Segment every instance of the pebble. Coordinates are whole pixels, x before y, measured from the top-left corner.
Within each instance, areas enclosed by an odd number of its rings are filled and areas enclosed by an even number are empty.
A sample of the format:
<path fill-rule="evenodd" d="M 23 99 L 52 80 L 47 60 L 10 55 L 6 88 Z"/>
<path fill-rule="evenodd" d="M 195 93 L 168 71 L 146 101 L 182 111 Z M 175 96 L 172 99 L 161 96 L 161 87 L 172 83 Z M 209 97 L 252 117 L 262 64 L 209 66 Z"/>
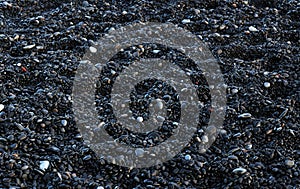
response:
<path fill-rule="evenodd" d="M 22 170 L 26 170 L 30 167 L 26 165 L 21 168 Z"/>
<path fill-rule="evenodd" d="M 233 89 L 231 90 L 232 94 L 234 94 L 238 93 L 238 89 Z"/>
<path fill-rule="evenodd" d="M 226 27 L 226 25 L 222 25 L 218 28 L 221 30 L 225 29 Z"/>
<path fill-rule="evenodd" d="M 165 121 L 165 118 L 162 116 L 157 116 L 157 121 L 161 122 Z"/>
<path fill-rule="evenodd" d="M 264 87 L 266 88 L 268 88 L 272 85 L 268 82 L 264 82 Z"/>
<path fill-rule="evenodd" d="M 243 174 L 247 172 L 248 171 L 244 168 L 240 168 L 242 167 L 238 168 L 237 168 L 233 170 L 233 173 L 239 174 Z"/>
<path fill-rule="evenodd" d="M 83 1 L 82 3 L 83 7 L 88 7 L 89 6 L 89 2 L 87 1 Z"/>
<path fill-rule="evenodd" d="M 84 159 L 82 160 L 86 161 L 91 159 L 93 157 L 90 155 L 88 155 L 82 158 Z"/>
<path fill-rule="evenodd" d="M 185 155 L 185 160 L 191 160 L 191 156 L 189 155 Z"/>
<path fill-rule="evenodd" d="M 230 155 L 229 157 L 228 155 L 228 159 L 234 160 L 238 160 L 238 157 L 234 155 Z"/>
<path fill-rule="evenodd" d="M 33 44 L 32 45 L 28 45 L 23 47 L 24 50 L 28 50 L 33 48 L 37 45 Z"/>
<path fill-rule="evenodd" d="M 184 24 L 190 23 L 192 21 L 189 19 L 183 19 L 182 22 Z"/>
<path fill-rule="evenodd" d="M 63 126 L 67 126 L 67 122 L 68 124 L 67 120 L 61 120 L 62 127 Z"/>
<path fill-rule="evenodd" d="M 163 102 L 160 100 L 158 100 L 156 105 L 158 109 L 162 110 L 164 106 Z"/>
<path fill-rule="evenodd" d="M 96 53 L 97 51 L 98 50 L 94 47 L 90 47 L 89 49 L 92 53 Z"/>
<path fill-rule="evenodd" d="M 248 113 L 244 113 L 239 115 L 238 114 L 238 118 L 248 118 L 252 117 L 252 114 Z"/>
<path fill-rule="evenodd" d="M 207 143 L 209 140 L 207 135 L 203 135 L 202 138 L 201 138 L 203 143 Z"/>
<path fill-rule="evenodd" d="M 285 161 L 285 165 L 287 165 L 289 167 L 293 167 L 295 164 L 296 163 L 292 160 L 287 160 Z"/>
<path fill-rule="evenodd" d="M 48 170 L 48 168 L 50 164 L 50 162 L 46 160 L 44 161 L 40 161 L 40 166 L 39 166 L 42 171 L 45 171 L 47 168 Z"/>
<path fill-rule="evenodd" d="M 136 156 L 139 157 L 143 157 L 145 152 L 144 149 L 140 148 L 137 148 L 135 151 Z"/>
<path fill-rule="evenodd" d="M 257 32 L 258 31 L 257 28 L 256 28 L 252 26 L 250 26 L 249 29 L 249 31 L 253 32 Z"/>
<path fill-rule="evenodd" d="M 144 122 L 143 121 L 143 117 L 137 117 L 137 119 L 136 120 L 140 123 Z"/>
<path fill-rule="evenodd" d="M 0 113 L 4 108 L 5 106 L 2 104 L 0 104 Z"/>

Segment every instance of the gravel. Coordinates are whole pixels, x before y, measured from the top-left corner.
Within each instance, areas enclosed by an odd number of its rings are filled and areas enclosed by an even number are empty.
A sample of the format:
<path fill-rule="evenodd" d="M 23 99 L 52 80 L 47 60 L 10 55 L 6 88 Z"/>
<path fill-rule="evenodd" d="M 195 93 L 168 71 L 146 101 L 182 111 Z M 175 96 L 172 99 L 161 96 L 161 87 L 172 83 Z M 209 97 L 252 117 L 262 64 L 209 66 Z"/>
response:
<path fill-rule="evenodd" d="M 0 188 L 118 188 L 300 188 L 300 141 L 299 105 L 300 93 L 299 67 L 300 55 L 300 19 L 299 15 L 300 5 L 299 0 L 241 1 L 224 0 L 184 1 L 101 1 L 97 0 L 79 1 L 59 0 L 49 1 L 16 1 L 0 1 L 0 182 Z M 88 50 L 97 54 L 97 49 L 90 47 L 107 32 L 137 21 L 170 22 L 186 29 L 196 35 L 206 44 L 218 61 L 228 87 L 226 116 L 222 130 L 213 145 L 204 153 L 199 153 L 198 143 L 210 141 L 200 127 L 188 146 L 171 160 L 160 165 L 142 169 L 119 167 L 96 155 L 83 140 L 84 133 L 79 133 L 72 109 L 72 86 L 77 67 L 84 53 Z M 145 45 L 150 53 L 160 58 L 167 50 L 157 46 Z M 141 156 L 147 151 L 138 147 L 134 154 Z M 160 137 L 153 137 L 154 142 L 160 142 Z M 158 104 L 159 109 L 167 104 Z M 165 138 L 172 132 L 165 132 Z M 130 49 L 125 50 L 129 55 Z M 170 100 L 172 96 L 165 96 Z"/>

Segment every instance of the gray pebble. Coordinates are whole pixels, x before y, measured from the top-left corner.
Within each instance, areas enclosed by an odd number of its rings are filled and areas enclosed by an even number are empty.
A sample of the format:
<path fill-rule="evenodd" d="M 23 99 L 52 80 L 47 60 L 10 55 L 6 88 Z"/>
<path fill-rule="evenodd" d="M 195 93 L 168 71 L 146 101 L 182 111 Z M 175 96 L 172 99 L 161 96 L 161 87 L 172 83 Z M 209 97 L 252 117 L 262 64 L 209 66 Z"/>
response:
<path fill-rule="evenodd" d="M 136 156 L 139 157 L 143 157 L 145 151 L 143 151 L 145 150 L 141 148 L 137 148 L 135 151 Z"/>

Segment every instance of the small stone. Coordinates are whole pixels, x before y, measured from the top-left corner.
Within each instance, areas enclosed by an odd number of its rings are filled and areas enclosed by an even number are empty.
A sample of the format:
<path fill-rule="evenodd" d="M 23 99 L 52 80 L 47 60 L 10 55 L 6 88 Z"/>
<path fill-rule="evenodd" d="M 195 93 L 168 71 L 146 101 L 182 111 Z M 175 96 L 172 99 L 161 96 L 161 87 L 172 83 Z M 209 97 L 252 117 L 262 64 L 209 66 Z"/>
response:
<path fill-rule="evenodd" d="M 30 167 L 26 165 L 22 167 L 21 170 L 26 170 Z"/>
<path fill-rule="evenodd" d="M 190 23 L 192 21 L 189 19 L 183 19 L 182 22 L 184 24 Z"/>
<path fill-rule="evenodd" d="M 191 156 L 189 155 L 185 155 L 185 160 L 191 160 Z"/>
<path fill-rule="evenodd" d="M 264 87 L 268 88 L 272 85 L 268 82 L 265 82 L 264 85 Z"/>
<path fill-rule="evenodd" d="M 226 25 L 222 25 L 219 27 L 220 29 L 221 30 L 225 29 Z"/>
<path fill-rule="evenodd" d="M 88 155 L 84 157 L 83 160 L 86 161 L 91 159 L 93 157 L 90 155 Z"/>
<path fill-rule="evenodd" d="M 25 129 L 21 124 L 17 123 L 15 123 L 15 124 L 21 132 L 22 131 Z"/>
<path fill-rule="evenodd" d="M 88 7 L 89 6 L 89 2 L 87 1 L 83 1 L 82 6 L 84 7 Z"/>
<path fill-rule="evenodd" d="M 116 71 L 115 70 L 111 70 L 111 74 L 114 75 L 116 74 Z"/>
<path fill-rule="evenodd" d="M 36 45 L 34 44 L 30 45 L 28 45 L 23 47 L 24 50 L 26 50 L 34 48 Z"/>
<path fill-rule="evenodd" d="M 94 47 L 90 47 L 89 49 L 92 53 L 96 53 L 97 51 L 98 50 Z"/>
<path fill-rule="evenodd" d="M 292 160 L 287 160 L 285 161 L 285 165 L 287 165 L 289 167 L 293 167 L 295 164 L 296 163 Z"/>
<path fill-rule="evenodd" d="M 239 174 L 243 174 L 247 172 L 247 170 L 243 168 L 237 168 L 233 170 L 233 173 Z"/>
<path fill-rule="evenodd" d="M 136 156 L 139 157 L 143 157 L 144 154 L 144 150 L 141 148 L 137 148 L 135 151 Z"/>
<path fill-rule="evenodd" d="M 249 29 L 249 31 L 253 32 L 257 32 L 258 31 L 257 28 L 256 28 L 252 26 L 250 26 Z"/>
<path fill-rule="evenodd" d="M 156 54 L 160 52 L 160 50 L 153 50 L 153 54 L 154 53 Z"/>
<path fill-rule="evenodd" d="M 61 173 L 57 172 L 57 174 L 60 179 L 60 181 L 62 181 L 62 177 Z"/>
<path fill-rule="evenodd" d="M 233 160 L 238 160 L 238 157 L 234 155 L 230 155 L 229 157 L 228 155 L 228 159 Z"/>
<path fill-rule="evenodd" d="M 61 123 L 63 126 L 67 126 L 67 120 L 61 120 Z"/>
<path fill-rule="evenodd" d="M 143 122 L 143 117 L 137 117 L 137 119 L 136 119 L 139 123 Z"/>
<path fill-rule="evenodd" d="M 97 189 L 104 189 L 104 187 L 102 186 L 98 186 Z"/>
<path fill-rule="evenodd" d="M 2 104 L 0 104 L 0 113 L 4 108 L 5 106 Z"/>
<path fill-rule="evenodd" d="M 162 116 L 157 116 L 157 121 L 161 122 L 165 121 L 165 118 Z"/>
<path fill-rule="evenodd" d="M 158 109 L 162 110 L 164 105 L 162 101 L 160 100 L 158 100 L 156 105 Z"/>
<path fill-rule="evenodd" d="M 240 118 L 250 118 L 252 115 L 249 113 L 244 113 L 242 114 L 241 114 L 237 117 Z"/>
<path fill-rule="evenodd" d="M 42 46 L 36 46 L 36 49 L 39 50 L 43 50 L 45 48 Z"/>
<path fill-rule="evenodd" d="M 46 160 L 44 161 L 40 161 L 40 169 L 44 171 L 47 169 L 48 169 L 48 168 L 50 164 L 50 162 Z"/>
<path fill-rule="evenodd" d="M 203 135 L 205 136 L 202 136 L 202 142 L 207 143 L 209 140 L 207 135 Z"/>
<path fill-rule="evenodd" d="M 232 94 L 234 94 L 238 93 L 238 89 L 233 89 L 231 90 Z"/>
<path fill-rule="evenodd" d="M 27 135 L 23 133 L 18 137 L 18 140 L 22 141 L 23 140 L 27 138 Z"/>
<path fill-rule="evenodd" d="M 194 9 L 195 14 L 200 14 L 202 12 L 198 9 Z"/>

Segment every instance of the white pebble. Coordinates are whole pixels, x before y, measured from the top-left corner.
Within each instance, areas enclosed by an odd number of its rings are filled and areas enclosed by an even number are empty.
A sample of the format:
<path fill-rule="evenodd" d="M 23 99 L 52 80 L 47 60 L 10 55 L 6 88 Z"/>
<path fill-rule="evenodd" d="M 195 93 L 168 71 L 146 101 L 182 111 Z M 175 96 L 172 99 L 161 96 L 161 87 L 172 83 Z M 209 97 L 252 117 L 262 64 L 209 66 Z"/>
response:
<path fill-rule="evenodd" d="M 35 47 L 39 50 L 41 50 L 45 48 L 42 46 L 39 46 Z"/>
<path fill-rule="evenodd" d="M 34 48 L 36 45 L 34 44 L 30 45 L 28 45 L 23 47 L 24 50 L 26 50 Z"/>
<path fill-rule="evenodd" d="M 250 118 L 252 115 L 249 113 L 244 113 L 242 114 L 241 114 L 237 117 L 240 118 Z"/>
<path fill-rule="evenodd" d="M 61 124 L 64 126 L 68 125 L 67 124 L 67 120 L 61 120 Z"/>
<path fill-rule="evenodd" d="M 272 85 L 268 82 L 265 82 L 264 85 L 264 87 L 268 88 Z"/>
<path fill-rule="evenodd" d="M 62 182 L 62 177 L 61 173 L 57 172 L 58 176 Z"/>
<path fill-rule="evenodd" d="M 186 24 L 191 22 L 190 19 L 185 19 L 181 21 L 183 22 L 181 23 Z"/>
<path fill-rule="evenodd" d="M 238 173 L 243 174 L 247 172 L 247 170 L 243 168 L 237 168 L 233 170 L 233 173 Z"/>
<path fill-rule="evenodd" d="M 286 160 L 285 163 L 287 166 L 292 167 L 296 164 L 295 163 L 293 160 Z"/>
<path fill-rule="evenodd" d="M 139 123 L 143 122 L 143 117 L 137 117 L 137 119 L 136 119 Z"/>
<path fill-rule="evenodd" d="M 50 164 L 50 162 L 48 161 L 40 161 L 40 169 L 44 171 L 47 169 L 48 169 L 48 168 Z"/>
<path fill-rule="evenodd" d="M 156 54 L 160 52 L 160 50 L 153 50 L 153 54 L 154 53 Z"/>
<path fill-rule="evenodd" d="M 98 186 L 97 189 L 104 189 L 104 187 L 102 186 Z"/>
<path fill-rule="evenodd" d="M 258 31 L 257 28 L 256 28 L 252 26 L 250 26 L 249 29 L 251 32 L 257 32 Z"/>
<path fill-rule="evenodd" d="M 5 106 L 2 104 L 0 104 L 0 113 L 4 108 Z"/>
<path fill-rule="evenodd" d="M 264 76 L 270 75 L 268 74 L 270 73 L 266 71 L 262 74 L 264 74 Z"/>
<path fill-rule="evenodd" d="M 115 70 L 111 70 L 111 74 L 114 75 L 116 74 L 116 71 Z"/>
<path fill-rule="evenodd" d="M 191 160 L 191 156 L 189 155 L 185 155 L 185 160 Z"/>
<path fill-rule="evenodd" d="M 203 135 L 205 136 L 202 136 L 202 142 L 207 143 L 209 140 L 207 135 Z"/>
<path fill-rule="evenodd" d="M 238 89 L 232 89 L 232 94 L 234 94 L 238 93 Z"/>
<path fill-rule="evenodd" d="M 92 53 L 96 53 L 97 51 L 98 50 L 94 47 L 90 47 L 89 49 Z"/>

